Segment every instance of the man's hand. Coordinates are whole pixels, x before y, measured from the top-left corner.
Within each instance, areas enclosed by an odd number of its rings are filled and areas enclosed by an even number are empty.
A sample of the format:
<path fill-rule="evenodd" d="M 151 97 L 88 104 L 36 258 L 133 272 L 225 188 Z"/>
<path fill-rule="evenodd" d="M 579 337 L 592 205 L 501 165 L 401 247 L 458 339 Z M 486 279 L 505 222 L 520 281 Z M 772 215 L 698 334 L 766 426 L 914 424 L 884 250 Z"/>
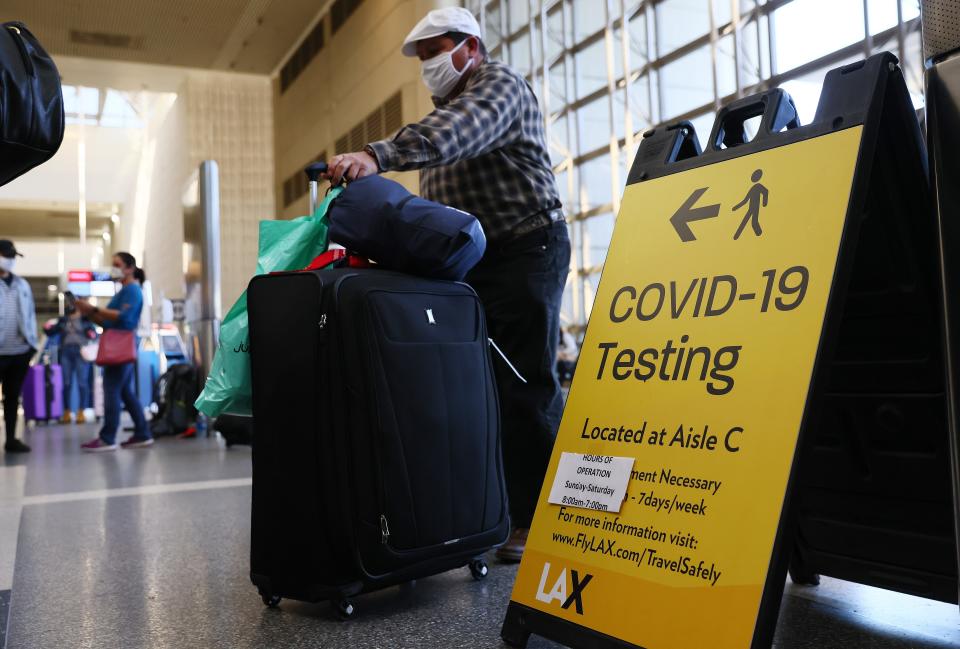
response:
<path fill-rule="evenodd" d="M 356 152 L 337 155 L 330 159 L 327 172 L 322 175 L 336 185 L 344 176 L 349 181 L 355 180 L 361 177 L 378 174 L 377 160 L 371 155 L 364 151 Z"/>

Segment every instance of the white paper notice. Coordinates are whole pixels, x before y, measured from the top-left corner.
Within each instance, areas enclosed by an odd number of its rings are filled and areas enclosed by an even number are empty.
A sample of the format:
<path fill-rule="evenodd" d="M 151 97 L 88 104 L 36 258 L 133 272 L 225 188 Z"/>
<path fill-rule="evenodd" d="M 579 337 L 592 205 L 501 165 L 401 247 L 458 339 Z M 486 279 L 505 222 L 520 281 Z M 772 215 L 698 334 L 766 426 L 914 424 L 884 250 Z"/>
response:
<path fill-rule="evenodd" d="M 626 491 L 635 458 L 594 455 L 564 452 L 561 456 L 548 502 L 556 504 L 603 511 L 619 512 L 626 495 Z"/>

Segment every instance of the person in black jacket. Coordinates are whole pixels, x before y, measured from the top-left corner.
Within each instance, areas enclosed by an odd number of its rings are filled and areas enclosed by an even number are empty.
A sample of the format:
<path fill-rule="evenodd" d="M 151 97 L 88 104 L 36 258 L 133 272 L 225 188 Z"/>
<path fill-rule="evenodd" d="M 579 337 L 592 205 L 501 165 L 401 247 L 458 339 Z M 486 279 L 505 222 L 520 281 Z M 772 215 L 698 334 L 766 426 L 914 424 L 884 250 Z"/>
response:
<path fill-rule="evenodd" d="M 94 323 L 78 312 L 73 304 L 72 295 L 68 294 L 66 314 L 57 320 L 55 324 L 45 329 L 48 336 L 60 335 L 60 362 L 63 374 L 63 395 L 64 411 L 62 423 L 71 423 L 73 416 L 70 400 L 74 378 L 76 378 L 79 390 L 76 419 L 77 424 L 85 423 L 83 408 L 88 401 L 89 383 L 91 365 L 81 354 L 82 348 L 98 337 Z"/>

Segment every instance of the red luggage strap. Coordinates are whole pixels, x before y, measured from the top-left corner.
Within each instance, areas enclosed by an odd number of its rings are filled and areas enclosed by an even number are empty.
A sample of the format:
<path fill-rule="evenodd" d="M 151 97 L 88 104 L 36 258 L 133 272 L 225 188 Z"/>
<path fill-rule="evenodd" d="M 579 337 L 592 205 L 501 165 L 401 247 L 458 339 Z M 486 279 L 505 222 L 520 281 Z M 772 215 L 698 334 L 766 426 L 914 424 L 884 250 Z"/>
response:
<path fill-rule="evenodd" d="M 338 267 L 357 268 L 369 268 L 373 266 L 370 261 L 364 258 L 348 252 L 344 249 L 334 249 L 324 252 L 316 257 L 303 269 L 296 271 L 276 271 L 269 273 L 272 275 L 287 272 L 304 272 L 324 269 L 336 263 Z"/>

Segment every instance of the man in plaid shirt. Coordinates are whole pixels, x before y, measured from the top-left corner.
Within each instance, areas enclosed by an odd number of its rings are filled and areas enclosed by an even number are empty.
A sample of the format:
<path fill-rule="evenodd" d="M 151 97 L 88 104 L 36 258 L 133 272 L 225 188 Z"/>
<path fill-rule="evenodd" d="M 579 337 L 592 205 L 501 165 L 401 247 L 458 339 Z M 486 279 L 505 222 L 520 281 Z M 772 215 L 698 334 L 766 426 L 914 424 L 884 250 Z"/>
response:
<path fill-rule="evenodd" d="M 504 363 L 495 360 L 502 412 L 503 452 L 513 531 L 507 544 L 497 551 L 501 560 L 520 560 L 562 412 L 562 398 L 554 368 L 559 336 L 559 309 L 570 261 L 570 244 L 545 141 L 542 116 L 534 92 L 521 74 L 500 62 L 488 59 L 476 19 L 464 8 L 447 8 L 432 11 L 409 33 L 401 52 L 420 59 L 423 80 L 434 96 L 435 110 L 418 122 L 404 126 L 393 139 L 370 143 L 362 151 L 332 157 L 328 177 L 337 182 L 342 176 L 353 179 L 385 171 L 420 170 L 421 196 L 474 214 L 482 224 L 488 241 L 485 256 L 466 278 L 483 301 L 492 338 L 527 381 L 523 384 Z"/>

